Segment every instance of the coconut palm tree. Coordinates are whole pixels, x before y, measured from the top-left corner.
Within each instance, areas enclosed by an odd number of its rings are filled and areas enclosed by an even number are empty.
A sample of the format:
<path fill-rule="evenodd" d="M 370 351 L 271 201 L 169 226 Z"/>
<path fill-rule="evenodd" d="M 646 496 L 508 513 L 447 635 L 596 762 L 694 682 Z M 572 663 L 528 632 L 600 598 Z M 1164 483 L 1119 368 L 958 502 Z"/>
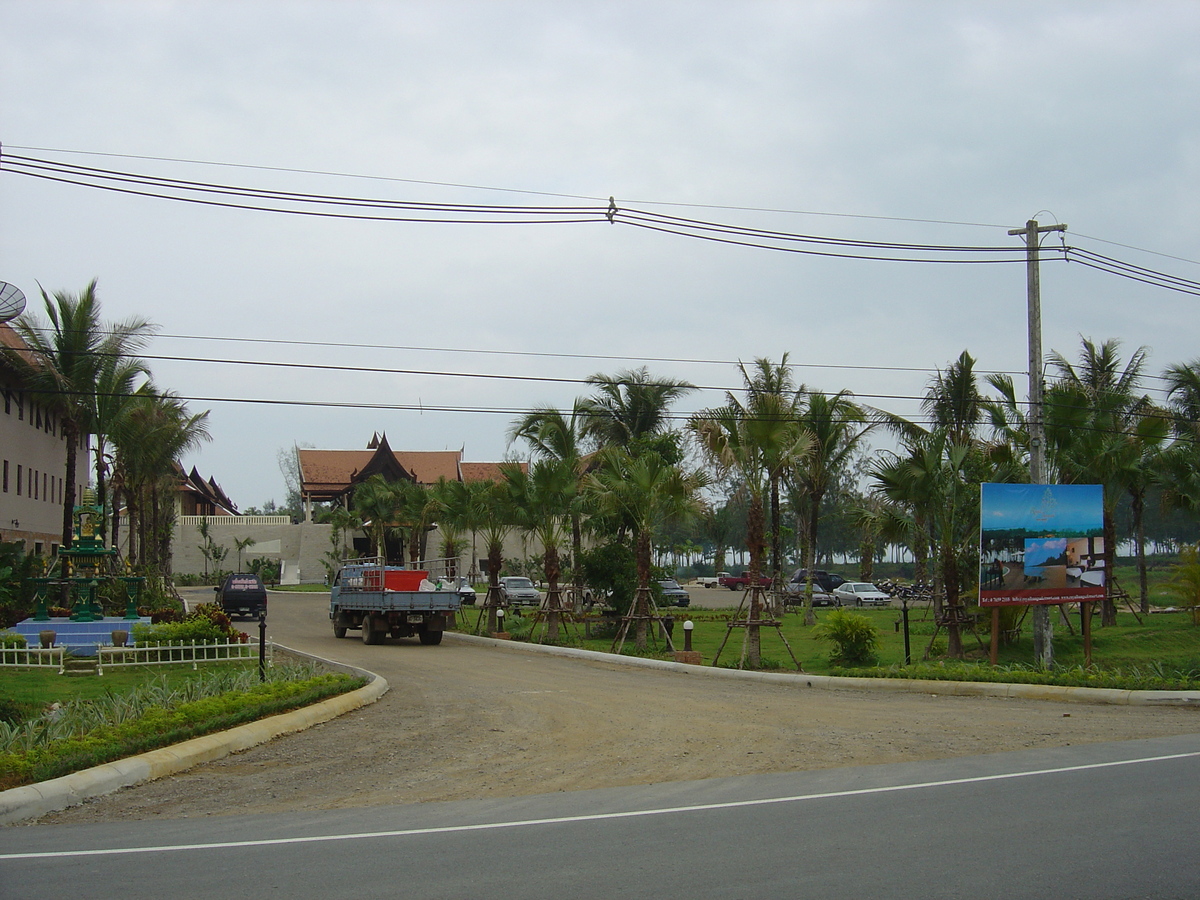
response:
<path fill-rule="evenodd" d="M 1089 339 L 1082 339 L 1078 366 L 1056 351 L 1048 358 L 1062 380 L 1045 393 L 1045 412 L 1048 455 L 1064 483 L 1101 483 L 1104 487 L 1104 550 L 1108 592 L 1102 607 L 1102 620 L 1105 625 L 1116 624 L 1116 607 L 1113 601 L 1111 574 L 1114 570 L 1116 541 L 1115 510 L 1120 494 L 1129 491 L 1134 503 L 1133 511 L 1143 608 L 1148 608 L 1142 518 L 1145 494 L 1159 450 L 1167 435 L 1167 418 L 1139 388 L 1147 357 L 1146 348 L 1138 348 L 1124 364 L 1119 355 L 1120 342 L 1113 338 L 1098 345 Z"/>
<path fill-rule="evenodd" d="M 805 625 L 814 625 L 816 620 L 812 605 L 813 588 L 812 573 L 815 568 L 821 509 L 826 494 L 840 472 L 844 470 L 866 435 L 873 426 L 867 423 L 865 412 L 852 401 L 850 393 L 845 390 L 831 396 L 820 392 L 812 391 L 807 394 L 805 409 L 799 422 L 811 438 L 810 450 L 790 474 L 806 498 L 805 569 L 809 572 L 805 590 Z"/>
<path fill-rule="evenodd" d="M 746 398 L 745 404 L 749 413 L 762 422 L 757 433 L 765 465 L 771 544 L 770 564 L 773 587 L 777 597 L 782 586 L 781 571 L 782 564 L 780 487 L 784 478 L 793 472 L 798 462 L 795 456 L 797 430 L 802 429 L 804 386 L 794 384 L 788 359 L 788 353 L 784 353 L 778 366 L 765 357 L 756 359 L 751 373 L 739 362 Z"/>
<path fill-rule="evenodd" d="M 528 444 L 535 458 L 561 461 L 574 475 L 574 485 L 570 492 L 577 495 L 586 470 L 586 447 L 590 442 L 586 435 L 588 419 L 588 402 L 577 397 L 569 414 L 548 406 L 538 407 L 527 413 L 510 427 L 508 434 L 509 443 L 521 438 Z M 572 581 L 577 607 L 582 601 L 582 586 L 580 582 L 579 563 L 582 550 L 582 510 L 580 504 L 571 502 L 571 557 Z"/>
<path fill-rule="evenodd" d="M 375 556 L 386 561 L 387 554 L 386 539 L 388 532 L 395 528 L 400 515 L 402 483 L 387 481 L 382 475 L 376 474 L 363 481 L 354 491 L 352 506 L 353 511 L 364 524 Z"/>
<path fill-rule="evenodd" d="M 76 500 L 75 492 L 77 453 L 94 423 L 97 385 L 105 359 L 121 359 L 133 356 L 151 336 L 153 328 L 146 319 L 132 317 L 117 323 L 102 322 L 95 279 L 80 293 L 56 292 L 53 297 L 41 290 L 47 325 L 34 316 L 24 316 L 15 323 L 15 328 L 29 348 L 30 357 L 5 347 L 5 353 L 36 400 L 57 412 L 66 448 L 66 471 L 64 482 L 62 547 L 70 547 L 72 539 L 72 515 Z"/>
<path fill-rule="evenodd" d="M 103 511 L 101 520 L 106 522 L 111 508 L 112 522 L 112 545 L 116 547 L 116 533 L 119 520 L 119 505 L 109 497 L 110 490 L 108 482 L 114 457 L 115 448 L 112 435 L 120 428 L 121 420 L 134 405 L 134 394 L 140 382 L 150 374 L 145 362 L 137 358 L 108 355 L 102 358 L 96 388 L 94 407 L 92 413 L 92 429 L 96 442 L 94 454 L 97 505 Z M 106 524 L 101 528 L 106 540 L 111 534 Z"/>
<path fill-rule="evenodd" d="M 811 437 L 794 422 L 784 423 L 777 416 L 763 415 L 761 407 L 757 412 L 728 393 L 725 406 L 700 411 L 690 419 L 688 426 L 712 464 L 721 475 L 735 474 L 745 488 L 748 501 L 746 531 L 749 556 L 748 583 L 751 593 L 746 645 L 747 657 L 752 668 L 761 662 L 761 637 L 758 623 L 762 614 L 759 584 L 765 553 L 765 521 L 764 498 L 769 488 L 769 468 L 772 461 L 780 458 L 803 459 L 811 448 Z"/>
<path fill-rule="evenodd" d="M 175 500 L 180 470 L 177 460 L 210 438 L 207 428 L 208 412 L 189 414 L 186 404 L 174 393 L 158 391 L 148 383 L 136 391 L 112 434 L 115 447 L 114 468 L 130 514 L 129 557 L 146 571 L 170 578 L 170 543 L 174 528 Z"/>
<path fill-rule="evenodd" d="M 601 446 L 613 445 L 633 449 L 651 445 L 666 458 L 671 458 L 671 440 L 660 440 L 668 431 L 670 405 L 696 387 L 687 382 L 652 377 L 645 366 L 634 370 L 624 370 L 611 377 L 598 373 L 588 377 L 587 382 L 597 388 L 595 396 L 580 401 L 579 410 L 586 418 L 583 434 Z"/>
<path fill-rule="evenodd" d="M 633 523 L 638 584 L 633 615 L 635 626 L 635 646 L 640 650 L 646 650 L 652 571 L 652 552 L 655 536 L 667 523 L 698 516 L 703 508 L 700 493 L 709 481 L 701 471 L 688 471 L 667 462 L 656 451 L 648 450 L 633 456 L 624 448 L 610 447 L 601 452 L 599 466 L 585 478 L 585 493 L 603 513 Z"/>

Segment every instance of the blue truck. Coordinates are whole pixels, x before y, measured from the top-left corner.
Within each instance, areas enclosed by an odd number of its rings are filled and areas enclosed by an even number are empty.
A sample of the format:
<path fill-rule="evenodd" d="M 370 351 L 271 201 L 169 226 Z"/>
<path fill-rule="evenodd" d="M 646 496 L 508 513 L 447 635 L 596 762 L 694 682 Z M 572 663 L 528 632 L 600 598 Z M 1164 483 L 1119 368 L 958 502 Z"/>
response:
<path fill-rule="evenodd" d="M 335 576 L 330 595 L 330 618 L 336 638 L 344 638 L 349 629 L 360 629 L 363 644 L 379 644 L 387 637 L 398 638 L 417 636 L 423 645 L 440 645 L 445 629 L 453 624 L 461 603 L 456 581 L 430 572 L 433 567 L 416 569 L 385 565 L 382 560 L 353 560 L 344 564 Z"/>

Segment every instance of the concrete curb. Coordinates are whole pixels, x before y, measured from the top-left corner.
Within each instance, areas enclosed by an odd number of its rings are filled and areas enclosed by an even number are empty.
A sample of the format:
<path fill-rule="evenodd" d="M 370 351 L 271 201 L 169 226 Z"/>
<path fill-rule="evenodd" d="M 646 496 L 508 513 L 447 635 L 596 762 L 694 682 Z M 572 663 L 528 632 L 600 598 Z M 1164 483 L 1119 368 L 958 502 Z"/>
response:
<path fill-rule="evenodd" d="M 955 696 L 978 696 L 1107 705 L 1200 707 L 1200 691 L 1141 691 L 1025 684 L 947 681 L 812 675 L 803 673 L 760 672 L 691 665 L 667 661 L 624 656 L 594 651 L 502 640 L 447 631 L 446 636 L 469 642 L 477 642 L 516 652 L 532 652 L 627 666 L 654 668 L 702 677 L 723 677 L 772 683 L 804 688 L 835 690 L 866 690 L 908 692 Z"/>
<path fill-rule="evenodd" d="M 88 799 L 113 792 L 121 788 L 170 775 L 250 748 L 282 735 L 306 729 L 376 701 L 390 688 L 387 681 L 375 673 L 277 645 L 279 649 L 320 662 L 336 670 L 369 678 L 370 682 L 357 690 L 330 698 L 315 704 L 181 743 L 97 766 L 51 780 L 0 792 L 0 824 L 10 824 L 80 804 Z"/>

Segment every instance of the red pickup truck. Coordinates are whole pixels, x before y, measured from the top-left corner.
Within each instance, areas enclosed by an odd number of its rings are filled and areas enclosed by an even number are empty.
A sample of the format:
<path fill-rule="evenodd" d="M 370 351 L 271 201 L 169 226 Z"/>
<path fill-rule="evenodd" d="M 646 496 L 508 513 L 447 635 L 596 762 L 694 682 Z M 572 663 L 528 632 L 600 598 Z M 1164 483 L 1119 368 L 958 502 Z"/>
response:
<path fill-rule="evenodd" d="M 721 587 L 726 587 L 731 590 L 745 590 L 749 584 L 749 573 L 744 573 L 740 575 L 723 575 L 717 580 Z M 770 575 L 760 575 L 758 582 L 761 587 L 769 587 L 772 582 Z"/>

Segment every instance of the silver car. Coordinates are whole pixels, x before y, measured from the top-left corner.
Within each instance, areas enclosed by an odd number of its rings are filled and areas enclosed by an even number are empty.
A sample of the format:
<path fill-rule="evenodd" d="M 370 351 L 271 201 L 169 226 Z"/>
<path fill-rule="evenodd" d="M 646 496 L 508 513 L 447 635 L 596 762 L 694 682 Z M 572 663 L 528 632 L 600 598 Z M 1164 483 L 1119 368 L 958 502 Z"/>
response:
<path fill-rule="evenodd" d="M 880 590 L 873 583 L 863 583 L 847 582 L 834 589 L 833 594 L 839 605 L 872 606 L 890 606 L 891 599 L 890 595 Z"/>
<path fill-rule="evenodd" d="M 539 605 L 541 600 L 541 595 L 529 578 L 522 576 L 506 576 L 500 578 L 500 587 L 501 595 L 508 604 L 516 606 L 527 605 Z"/>

